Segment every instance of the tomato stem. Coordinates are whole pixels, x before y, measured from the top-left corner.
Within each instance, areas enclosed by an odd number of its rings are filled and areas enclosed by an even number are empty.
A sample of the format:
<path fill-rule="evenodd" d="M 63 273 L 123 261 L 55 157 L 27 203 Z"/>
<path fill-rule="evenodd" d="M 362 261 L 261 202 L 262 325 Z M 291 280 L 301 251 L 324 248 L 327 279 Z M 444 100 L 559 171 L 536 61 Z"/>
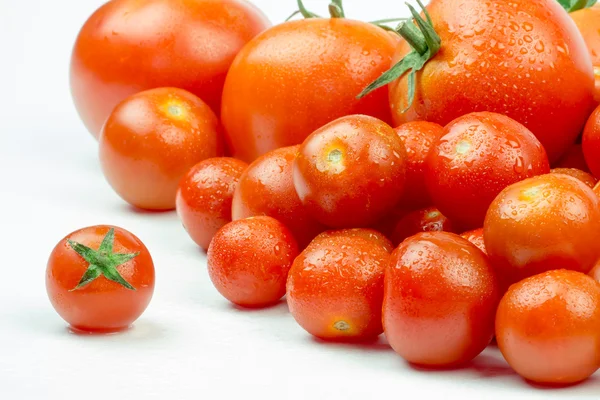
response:
<path fill-rule="evenodd" d="M 425 54 L 428 48 L 428 46 L 424 36 L 419 29 L 411 21 L 407 21 L 400 24 L 397 29 L 397 32 L 408 42 L 410 46 L 420 54 Z"/>
<path fill-rule="evenodd" d="M 330 4 L 329 5 L 329 11 L 332 18 L 345 18 L 345 13 L 343 7 L 342 0 L 332 0 Z"/>
<path fill-rule="evenodd" d="M 581 9 L 593 7 L 597 2 L 597 0 L 557 0 L 565 10 L 570 13 Z"/>

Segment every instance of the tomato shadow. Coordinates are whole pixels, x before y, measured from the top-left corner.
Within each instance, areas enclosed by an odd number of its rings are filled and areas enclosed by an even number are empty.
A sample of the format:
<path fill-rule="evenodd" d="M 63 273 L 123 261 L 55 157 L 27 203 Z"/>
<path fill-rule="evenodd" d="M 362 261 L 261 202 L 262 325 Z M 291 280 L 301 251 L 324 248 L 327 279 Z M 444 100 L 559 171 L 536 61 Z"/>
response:
<path fill-rule="evenodd" d="M 577 389 L 585 389 L 586 393 L 591 388 L 596 394 L 600 388 L 600 376 L 594 375 L 589 378 L 583 381 L 567 384 L 549 384 L 551 383 L 544 384 L 531 381 L 527 380 L 523 380 L 527 385 L 537 390 L 546 391 L 572 391 L 576 388 Z"/>
<path fill-rule="evenodd" d="M 289 314 L 289 310 L 287 302 L 284 297 L 275 303 L 266 306 L 258 307 L 250 307 L 242 306 L 227 302 L 229 309 L 239 313 L 256 314 L 262 313 L 275 316 L 276 315 L 285 315 Z"/>
<path fill-rule="evenodd" d="M 340 339 L 324 339 L 311 336 L 311 341 L 319 345 L 326 346 L 330 346 L 336 348 L 344 348 L 355 350 L 360 350 L 370 352 L 388 352 L 393 351 L 384 336 L 380 334 L 380 336 L 364 340 Z"/>
<path fill-rule="evenodd" d="M 124 329 L 108 331 L 84 331 L 67 325 L 65 329 L 69 334 L 82 339 L 89 340 L 113 341 L 128 344 L 131 342 L 139 343 L 160 340 L 172 334 L 166 327 L 151 320 L 143 319 L 135 322 L 130 326 Z"/>
<path fill-rule="evenodd" d="M 451 374 L 457 372 L 471 372 L 479 377 L 486 378 L 495 378 L 514 377 L 518 378 L 518 376 L 501 356 L 482 353 L 474 359 L 466 363 L 458 365 L 445 367 L 443 366 L 431 366 L 423 365 L 407 362 L 408 365 L 414 370 L 422 372 L 433 372 L 445 374 Z"/>
<path fill-rule="evenodd" d="M 127 212 L 128 212 L 143 216 L 156 216 L 175 215 L 176 213 L 175 209 L 167 210 L 150 210 L 139 208 L 127 203 L 124 203 L 123 206 Z"/>

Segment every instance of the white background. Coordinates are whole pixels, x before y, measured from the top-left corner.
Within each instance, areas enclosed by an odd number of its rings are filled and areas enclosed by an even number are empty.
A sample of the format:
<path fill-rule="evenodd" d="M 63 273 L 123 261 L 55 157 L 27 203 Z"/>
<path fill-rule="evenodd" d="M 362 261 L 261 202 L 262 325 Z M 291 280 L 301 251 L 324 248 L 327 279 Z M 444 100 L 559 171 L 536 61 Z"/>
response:
<path fill-rule="evenodd" d="M 496 348 L 488 349 L 469 366 L 459 370 L 430 372 L 410 368 L 383 342 L 360 346 L 327 344 L 316 341 L 295 324 L 284 303 L 264 311 L 246 311 L 233 308 L 212 288 L 205 269 L 205 258 L 187 236 L 174 213 L 151 214 L 132 210 L 118 198 L 104 181 L 97 162 L 96 144 L 79 120 L 72 105 L 68 88 L 68 65 L 72 44 L 84 20 L 101 4 L 101 0 L 0 0 L 0 399 L 227 399 L 231 398 L 292 399 L 496 399 L 597 398 L 600 394 L 599 375 L 578 386 L 562 389 L 535 388 L 525 383 L 507 367 Z M 73 230 L 93 224 L 116 224 L 132 231 L 147 244 L 155 261 L 157 277 L 155 296 L 149 308 L 130 331 L 113 336 L 80 336 L 69 332 L 46 298 L 44 275 L 48 255 L 58 240 Z M 364 20 L 406 15 L 402 2 L 394 0 L 346 0 L 347 14 Z M 281 21 L 295 9 L 295 0 L 254 0 L 275 23 Z M 327 0 L 305 0 L 310 9 L 326 15 Z"/>

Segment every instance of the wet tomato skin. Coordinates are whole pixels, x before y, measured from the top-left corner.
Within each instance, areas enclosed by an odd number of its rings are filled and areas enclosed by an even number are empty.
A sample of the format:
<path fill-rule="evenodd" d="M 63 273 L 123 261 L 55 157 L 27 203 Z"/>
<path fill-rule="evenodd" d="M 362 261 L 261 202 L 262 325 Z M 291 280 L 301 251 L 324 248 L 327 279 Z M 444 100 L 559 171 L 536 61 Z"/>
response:
<path fill-rule="evenodd" d="M 376 230 L 368 228 L 348 228 L 350 229 L 331 230 L 323 232 L 314 238 L 313 242 L 317 242 L 321 240 L 333 237 L 348 237 L 353 238 L 358 237 L 372 241 L 385 249 L 388 253 L 392 253 L 394 249 L 392 242 L 384 235 L 380 232 Z"/>
<path fill-rule="evenodd" d="M 589 168 L 586 163 L 581 144 L 574 144 L 564 155 L 558 162 L 554 164 L 554 168 L 575 168 L 589 173 L 590 172 Z"/>
<path fill-rule="evenodd" d="M 473 230 L 464 233 L 460 236 L 466 239 L 473 244 L 478 248 L 485 254 L 487 255 L 487 251 L 485 247 L 485 245 L 483 233 L 483 228 L 478 228 L 480 229 Z"/>
<path fill-rule="evenodd" d="M 569 14 L 575 22 L 585 42 L 592 60 L 595 79 L 595 91 L 594 95 L 596 102 L 600 102 L 600 18 L 600 8 L 597 4 L 596 6 L 578 10 Z"/>
<path fill-rule="evenodd" d="M 232 203 L 234 192 L 240 177 L 248 165 L 240 160 L 223 157 L 204 160 L 196 165 L 188 172 L 179 185 L 176 200 L 176 206 L 177 212 L 187 232 L 194 241 L 206 251 L 213 237 L 219 229 L 232 220 Z"/>
<path fill-rule="evenodd" d="M 569 384 L 581 381 L 589 377 L 598 369 L 600 352 L 600 285 L 589 277 L 576 271 L 554 270 L 530 277 L 511 286 L 502 299 L 498 308 L 496 320 L 496 337 L 499 349 L 511 367 L 524 378 L 537 383 L 548 384 Z"/>
<path fill-rule="evenodd" d="M 421 232 L 430 232 L 439 231 L 454 232 L 454 228 L 452 222 L 442 214 L 439 210 L 433 207 L 423 209 L 414 211 L 408 214 L 398 221 L 392 235 L 392 241 L 396 247 L 398 245 L 407 238 Z"/>
<path fill-rule="evenodd" d="M 394 208 L 402 197 L 405 186 L 406 154 L 403 143 L 390 126 L 375 118 L 363 115 L 353 115 L 340 118 L 324 126 L 311 134 L 301 146 L 293 167 L 294 185 L 301 201 L 313 217 L 324 225 L 335 228 L 371 226 Z"/>
<path fill-rule="evenodd" d="M 495 311 L 500 298 L 496 276 L 489 262 L 483 253 L 471 243 L 457 235 L 445 232 L 427 232 L 418 234 L 404 241 L 394 252 L 386 270 L 383 311 L 383 322 L 386 336 L 393 349 L 408 362 L 428 366 L 445 367 L 463 364 L 478 356 L 491 341 L 493 336 Z"/>
<path fill-rule="evenodd" d="M 594 176 L 600 177 L 600 107 L 599 105 L 589 118 L 583 132 L 582 143 L 583 152 L 588 166 Z"/>
<path fill-rule="evenodd" d="M 591 188 L 594 188 L 598 181 L 594 176 L 587 172 L 574 168 L 555 168 L 550 171 L 551 173 L 568 175 L 577 179 L 583 182 Z"/>

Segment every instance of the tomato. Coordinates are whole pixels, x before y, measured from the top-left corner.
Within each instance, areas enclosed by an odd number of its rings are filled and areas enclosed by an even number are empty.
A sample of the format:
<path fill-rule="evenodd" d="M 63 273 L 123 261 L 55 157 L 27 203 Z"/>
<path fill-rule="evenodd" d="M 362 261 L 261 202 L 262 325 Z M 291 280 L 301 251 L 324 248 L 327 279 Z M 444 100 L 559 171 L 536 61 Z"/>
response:
<path fill-rule="evenodd" d="M 382 333 L 381 312 L 383 293 L 383 284 L 385 267 L 391 255 L 382 243 L 359 234 L 352 235 L 342 232 L 338 234 L 334 232 L 317 238 L 296 258 L 290 271 L 287 284 L 287 299 L 290 311 L 295 320 L 310 334 L 323 339 L 369 340 L 376 337 Z"/>
<path fill-rule="evenodd" d="M 322 225 L 310 216 L 300 201 L 293 184 L 293 164 L 299 150 L 299 146 L 291 146 L 272 151 L 256 159 L 242 175 L 234 195 L 232 207 L 232 215 L 234 220 L 255 216 L 264 215 L 270 216 L 280 221 L 291 230 L 300 247 L 304 248 L 314 237 L 325 229 Z"/>
<path fill-rule="evenodd" d="M 384 235 L 376 230 L 365 228 L 351 228 L 353 229 L 330 230 L 320 234 L 312 241 L 315 242 L 333 237 L 347 236 L 351 238 L 360 237 L 374 242 L 385 249 L 390 254 L 394 249 L 392 242 Z"/>
<path fill-rule="evenodd" d="M 594 188 L 593 190 L 596 195 L 600 196 L 600 183 L 598 183 Z"/>
<path fill-rule="evenodd" d="M 462 237 L 467 240 L 473 244 L 483 252 L 483 253 L 487 255 L 487 251 L 485 247 L 485 245 L 483 233 L 483 228 L 479 228 L 479 229 L 474 230 L 461 234 L 461 238 Z"/>
<path fill-rule="evenodd" d="M 519 375 L 533 382 L 548 384 L 568 384 L 581 381 L 589 377 L 598 369 L 600 353 L 600 286 L 591 278 L 578 272 L 565 270 L 554 270 L 530 277 L 512 286 L 502 299 L 499 306 L 496 319 L 496 337 L 498 346 L 508 363 Z"/>
<path fill-rule="evenodd" d="M 409 237 L 421 232 L 427 232 L 440 231 L 453 232 L 454 230 L 452 222 L 445 217 L 439 210 L 434 207 L 424 209 L 415 211 L 408 214 L 399 220 L 392 235 L 392 240 L 395 246 L 399 245 L 403 241 Z"/>
<path fill-rule="evenodd" d="M 72 53 L 70 74 L 71 90 L 76 107 L 85 125 L 94 136 L 98 137 L 103 124 L 115 106 L 129 96 L 144 90 L 161 87 L 176 87 L 188 90 L 203 99 L 218 115 L 225 77 L 234 57 L 247 42 L 270 25 L 265 16 L 255 7 L 245 0 L 114 0 L 106 3 L 91 16 L 80 31 Z"/>
<path fill-rule="evenodd" d="M 583 132 L 582 145 L 585 159 L 591 171 L 596 177 L 600 177 L 600 106 L 598 106 L 590 116 Z"/>
<path fill-rule="evenodd" d="M 596 263 L 592 269 L 588 274 L 591 277 L 597 282 L 600 283 L 600 258 Z"/>
<path fill-rule="evenodd" d="M 506 186 L 529 177 L 549 172 L 549 162 L 542 146 L 532 133 L 519 123 L 503 115 L 486 112 L 466 114 L 451 122 L 445 129 L 445 133 L 434 145 L 427 158 L 425 175 L 427 186 L 435 205 L 442 213 L 459 226 L 465 229 L 474 229 L 482 226 L 488 207 L 494 199 Z"/>
<path fill-rule="evenodd" d="M 555 168 L 550 171 L 551 173 L 568 175 L 577 179 L 583 182 L 591 188 L 594 188 L 598 181 L 595 177 L 588 173 L 578 169 L 572 168 Z"/>
<path fill-rule="evenodd" d="M 581 144 L 576 144 L 570 147 L 570 148 L 558 162 L 554 164 L 554 168 L 575 168 L 581 170 L 585 172 L 590 172 L 584 157 L 582 146 Z"/>
<path fill-rule="evenodd" d="M 136 236 L 124 229 L 111 226 L 100 225 L 88 227 L 72 232 L 60 241 L 53 250 L 48 261 L 46 273 L 46 288 L 50 301 L 57 312 L 74 330 L 90 332 L 115 332 L 129 327 L 146 309 L 152 297 L 155 283 L 155 272 L 152 258 L 147 248 Z"/>
<path fill-rule="evenodd" d="M 176 206 L 177 212 L 185 228 L 192 239 L 206 251 L 212 239 L 218 230 L 232 220 L 232 202 L 235 189 L 242 174 L 249 165 L 237 159 L 223 157 L 204 160 L 193 167 L 183 179 L 179 185 L 176 198 Z"/>
<path fill-rule="evenodd" d="M 405 185 L 406 155 L 403 143 L 390 126 L 375 118 L 362 115 L 354 115 L 340 118 L 315 131 L 304 142 L 294 163 L 294 185 L 301 201 L 315 219 L 330 227 L 359 227 L 372 225 L 396 206 L 402 196 Z"/>
<path fill-rule="evenodd" d="M 211 281 L 222 296 L 234 304 L 245 307 L 261 307 L 273 304 L 280 300 L 285 293 L 287 275 L 292 263 L 298 254 L 298 248 L 296 242 L 291 233 L 282 223 L 270 217 L 264 216 L 259 216 L 231 222 L 220 229 L 214 237 L 209 247 L 207 258 L 208 270 Z"/>
<path fill-rule="evenodd" d="M 191 167 L 203 160 L 221 155 L 222 151 L 218 120 L 209 107 L 201 100 L 187 91 L 173 88 L 159 88 L 135 94 L 119 104 L 111 114 L 102 130 L 99 145 L 100 161 L 105 177 L 116 192 L 127 202 L 138 208 L 156 210 L 174 209 L 178 184 Z"/>
<path fill-rule="evenodd" d="M 596 102 L 600 102 L 600 7 L 596 6 L 590 8 L 586 8 L 570 13 L 570 15 L 576 24 L 586 44 L 592 60 L 595 79 L 595 98 Z"/>
<path fill-rule="evenodd" d="M 434 123 L 423 121 L 416 121 L 403 124 L 395 129 L 397 133 L 403 141 L 407 152 L 407 158 L 406 187 L 411 189 L 406 191 L 401 202 L 404 207 L 416 209 L 421 208 L 428 207 L 433 204 L 425 183 L 425 175 L 424 173 L 425 161 L 430 150 L 434 143 L 443 135 L 444 131 L 443 127 Z"/>
<path fill-rule="evenodd" d="M 404 241 L 392 254 L 390 262 L 386 270 L 383 311 L 383 321 L 386 337 L 394 350 L 408 362 L 431 366 L 454 366 L 466 363 L 478 355 L 492 340 L 494 328 L 494 318 L 499 298 L 498 284 L 493 270 L 484 254 L 468 241 L 455 234 L 444 232 L 429 232 L 418 234 Z"/>
<path fill-rule="evenodd" d="M 490 207 L 484 225 L 484 233 L 485 245 L 492 263 L 502 279 L 508 283 L 513 283 L 533 275 L 553 269 L 567 269 L 588 273 L 600 256 L 600 200 L 586 184 L 570 176 L 558 174 L 549 174 L 522 181 L 506 188 L 494 201 Z"/>
<path fill-rule="evenodd" d="M 392 57 L 399 39 L 378 27 L 367 23 L 341 18 L 326 19 L 313 18 L 297 21 L 287 22 L 272 28 L 252 40 L 237 56 L 227 76 L 223 93 L 222 118 L 228 144 L 234 156 L 249 162 L 268 151 L 281 147 L 299 144 L 316 129 L 342 116 L 353 114 L 368 114 L 390 123 L 390 113 L 387 88 L 383 88 L 360 100 L 356 98 L 363 87 L 390 67 Z"/>

